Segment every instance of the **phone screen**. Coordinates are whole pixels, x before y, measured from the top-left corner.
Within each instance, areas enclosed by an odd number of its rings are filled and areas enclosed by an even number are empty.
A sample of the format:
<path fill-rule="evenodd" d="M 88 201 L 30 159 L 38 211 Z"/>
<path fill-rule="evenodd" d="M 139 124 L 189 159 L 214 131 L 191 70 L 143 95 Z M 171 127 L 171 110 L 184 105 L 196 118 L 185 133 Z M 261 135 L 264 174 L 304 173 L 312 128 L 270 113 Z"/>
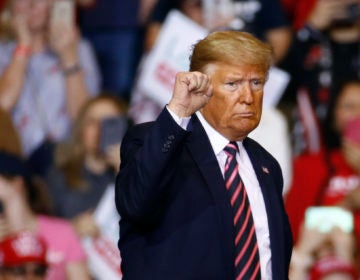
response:
<path fill-rule="evenodd" d="M 99 147 L 100 151 L 104 153 L 108 147 L 114 144 L 120 143 L 123 137 L 128 126 L 128 121 L 126 117 L 124 116 L 120 116 L 118 117 L 113 117 L 104 119 L 101 124 L 100 129 L 100 136 Z"/>
<path fill-rule="evenodd" d="M 317 229 L 321 232 L 329 232 L 333 227 L 337 226 L 345 232 L 349 233 L 353 231 L 353 214 L 349 211 L 343 209 L 339 207 L 310 207 L 306 210 L 305 217 L 305 227 L 311 229 Z"/>

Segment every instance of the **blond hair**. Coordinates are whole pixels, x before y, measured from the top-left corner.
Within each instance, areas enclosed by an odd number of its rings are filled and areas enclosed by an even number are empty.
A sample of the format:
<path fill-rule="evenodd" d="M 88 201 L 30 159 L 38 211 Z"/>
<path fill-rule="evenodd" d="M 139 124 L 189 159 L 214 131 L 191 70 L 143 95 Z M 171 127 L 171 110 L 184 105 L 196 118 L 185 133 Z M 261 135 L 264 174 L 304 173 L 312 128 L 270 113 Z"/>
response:
<path fill-rule="evenodd" d="M 190 58 L 190 71 L 198 71 L 203 72 L 208 64 L 219 63 L 223 63 L 235 65 L 241 65 L 243 64 L 259 66 L 267 73 L 273 61 L 273 52 L 272 47 L 268 44 L 263 42 L 255 37 L 250 33 L 238 31 L 219 31 L 208 34 L 209 35 L 194 45 L 192 54 Z"/>

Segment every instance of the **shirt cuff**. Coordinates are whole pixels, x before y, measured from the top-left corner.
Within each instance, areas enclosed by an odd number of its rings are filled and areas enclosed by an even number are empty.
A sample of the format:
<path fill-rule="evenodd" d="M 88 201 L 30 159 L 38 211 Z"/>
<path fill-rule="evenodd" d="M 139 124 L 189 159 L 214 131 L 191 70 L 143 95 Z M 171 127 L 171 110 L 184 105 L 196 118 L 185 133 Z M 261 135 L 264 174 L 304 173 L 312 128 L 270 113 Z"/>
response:
<path fill-rule="evenodd" d="M 166 106 L 166 108 L 174 120 L 182 129 L 187 130 L 187 127 L 190 121 L 191 117 L 180 117 L 178 116 Z"/>

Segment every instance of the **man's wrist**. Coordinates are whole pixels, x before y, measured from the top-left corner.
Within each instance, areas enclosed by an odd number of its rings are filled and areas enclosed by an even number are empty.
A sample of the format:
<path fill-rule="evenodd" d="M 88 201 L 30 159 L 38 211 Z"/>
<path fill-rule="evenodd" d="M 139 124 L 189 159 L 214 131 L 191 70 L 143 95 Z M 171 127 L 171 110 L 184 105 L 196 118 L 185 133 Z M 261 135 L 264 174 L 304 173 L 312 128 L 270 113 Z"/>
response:
<path fill-rule="evenodd" d="M 187 129 L 187 126 L 189 122 L 191 117 L 182 117 L 178 116 L 175 112 L 170 109 L 168 105 L 167 104 L 166 108 L 170 114 L 171 116 L 178 125 L 185 130 Z"/>
<path fill-rule="evenodd" d="M 180 105 L 174 105 L 174 104 L 170 102 L 167 106 L 168 109 L 173 113 L 180 118 L 186 118 L 191 116 L 192 115 L 187 112 L 186 108 Z"/>

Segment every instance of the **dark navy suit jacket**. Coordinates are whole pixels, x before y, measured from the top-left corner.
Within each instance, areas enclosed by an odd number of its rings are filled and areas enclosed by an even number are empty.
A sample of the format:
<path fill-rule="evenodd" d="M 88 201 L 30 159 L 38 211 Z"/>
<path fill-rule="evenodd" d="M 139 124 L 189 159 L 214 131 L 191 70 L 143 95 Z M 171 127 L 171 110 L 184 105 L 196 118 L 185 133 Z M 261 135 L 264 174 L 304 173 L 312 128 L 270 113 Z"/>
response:
<path fill-rule="evenodd" d="M 165 108 L 155 122 L 138 125 L 128 131 L 122 142 L 121 155 L 121 168 L 116 180 L 116 204 L 121 217 L 119 247 L 122 258 L 123 279 L 186 280 L 190 279 L 205 280 L 221 280 L 234 279 L 234 231 L 232 223 L 232 212 L 220 168 L 206 133 L 195 114 L 191 119 L 187 131 L 179 127 Z M 262 190 L 267 211 L 270 234 L 273 279 L 288 279 L 288 271 L 292 248 L 291 231 L 283 205 L 282 194 L 283 179 L 279 165 L 275 159 L 257 143 L 249 138 L 245 138 L 243 144 L 250 158 Z"/>

